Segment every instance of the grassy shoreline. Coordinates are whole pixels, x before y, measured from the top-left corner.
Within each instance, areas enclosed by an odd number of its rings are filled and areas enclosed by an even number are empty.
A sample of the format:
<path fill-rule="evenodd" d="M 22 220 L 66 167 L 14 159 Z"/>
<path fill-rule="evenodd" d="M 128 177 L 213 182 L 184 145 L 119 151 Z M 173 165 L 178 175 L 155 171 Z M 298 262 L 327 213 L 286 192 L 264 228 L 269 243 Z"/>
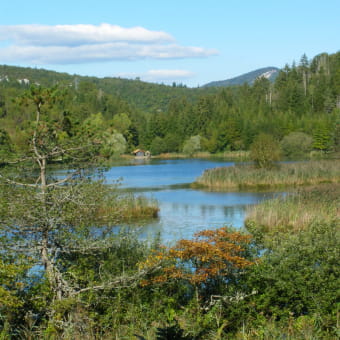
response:
<path fill-rule="evenodd" d="M 247 162 L 251 162 L 250 151 L 248 150 L 240 150 L 238 151 L 226 151 L 215 153 L 211 153 L 207 151 L 200 151 L 195 153 L 191 155 L 180 152 L 171 152 L 163 153 L 155 155 L 151 155 L 151 159 L 189 159 L 193 158 L 212 159 L 223 159 L 228 161 Z M 340 153 L 338 152 L 327 153 L 319 151 L 313 151 L 305 155 L 305 160 L 332 160 L 340 158 Z M 130 154 L 123 154 L 117 157 L 117 159 L 133 159 L 136 157 Z M 301 161 L 301 159 L 290 158 L 286 160 Z"/>
<path fill-rule="evenodd" d="M 216 153 L 212 153 L 205 151 L 201 151 L 190 155 L 178 152 L 161 153 L 161 154 L 151 156 L 151 159 L 190 159 L 194 158 L 211 159 L 222 159 L 232 161 L 236 161 L 241 162 L 250 161 L 250 151 L 228 151 Z M 118 157 L 120 158 L 125 159 L 134 159 L 135 157 L 129 154 L 125 154 Z"/>
<path fill-rule="evenodd" d="M 311 185 L 315 185 L 323 183 L 340 183 L 340 160 L 323 160 L 321 161 L 310 161 L 294 163 L 286 163 L 280 164 L 278 168 L 272 169 L 259 169 L 249 164 L 245 165 L 237 165 L 229 167 L 220 167 L 206 170 L 192 185 L 216 190 L 250 190 L 248 189 L 261 190 L 278 189 L 290 187 L 297 187 Z"/>
<path fill-rule="evenodd" d="M 247 229 L 255 234 L 261 233 L 265 238 L 270 239 L 285 234 L 295 234 L 307 230 L 312 223 L 331 223 L 335 221 L 340 224 L 340 183 L 333 184 L 321 184 L 314 186 L 302 188 L 292 192 L 285 196 L 264 201 L 250 208 L 248 211 L 245 223 Z"/>

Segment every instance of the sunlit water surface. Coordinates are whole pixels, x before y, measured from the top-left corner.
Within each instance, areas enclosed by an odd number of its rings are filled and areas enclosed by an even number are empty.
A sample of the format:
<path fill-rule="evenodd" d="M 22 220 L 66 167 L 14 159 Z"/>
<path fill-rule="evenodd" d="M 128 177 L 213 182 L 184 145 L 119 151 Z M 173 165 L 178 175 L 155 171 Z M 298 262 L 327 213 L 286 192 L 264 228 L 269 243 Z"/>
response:
<path fill-rule="evenodd" d="M 130 165 L 114 166 L 104 173 L 107 182 L 112 183 L 121 178 L 121 188 L 158 200 L 160 210 L 158 219 L 137 225 L 142 239 L 151 238 L 159 233 L 164 243 L 170 243 L 182 238 L 191 238 L 194 233 L 206 229 L 211 229 L 229 225 L 239 228 L 243 226 L 247 208 L 265 199 L 271 198 L 279 193 L 239 192 L 215 192 L 192 189 L 188 186 L 207 169 L 222 166 L 231 166 L 235 163 L 198 159 L 182 159 L 178 160 L 166 160 L 132 161 Z"/>

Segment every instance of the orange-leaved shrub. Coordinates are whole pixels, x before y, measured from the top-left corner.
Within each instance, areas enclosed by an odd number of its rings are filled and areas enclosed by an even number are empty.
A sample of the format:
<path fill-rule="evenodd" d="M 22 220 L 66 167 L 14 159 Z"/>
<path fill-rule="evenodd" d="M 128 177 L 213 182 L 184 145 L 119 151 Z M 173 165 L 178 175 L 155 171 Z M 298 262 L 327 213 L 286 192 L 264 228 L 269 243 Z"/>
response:
<path fill-rule="evenodd" d="M 219 277 L 226 277 L 236 270 L 245 268 L 254 264 L 254 262 L 247 259 L 246 249 L 251 241 L 251 237 L 235 231 L 231 231 L 226 227 L 214 230 L 206 230 L 196 233 L 192 240 L 180 240 L 173 246 L 169 248 L 164 247 L 160 250 L 154 253 L 144 262 L 140 264 L 140 268 L 160 267 L 152 277 L 142 281 L 142 285 L 146 285 L 154 283 L 161 283 L 166 282 L 172 279 L 182 279 L 187 280 L 193 284 L 198 284 L 206 282 L 207 280 Z"/>

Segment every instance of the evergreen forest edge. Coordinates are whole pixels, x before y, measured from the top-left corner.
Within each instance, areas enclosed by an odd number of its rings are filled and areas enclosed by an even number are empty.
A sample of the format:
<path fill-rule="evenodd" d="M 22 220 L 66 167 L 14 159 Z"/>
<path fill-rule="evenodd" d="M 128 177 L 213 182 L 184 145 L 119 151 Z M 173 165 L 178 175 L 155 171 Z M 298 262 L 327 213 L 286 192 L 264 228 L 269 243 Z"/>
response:
<path fill-rule="evenodd" d="M 26 135 L 32 116 L 32 107 L 22 107 L 13 99 L 23 94 L 29 85 L 25 85 L 24 80 L 29 80 L 31 85 L 49 87 L 57 85 L 66 91 L 62 101 L 50 111 L 49 120 L 62 120 L 62 138 L 70 138 L 78 134 L 98 135 L 102 143 L 100 154 L 104 160 L 123 153 L 129 153 L 137 148 L 148 150 L 153 154 L 184 152 L 191 155 L 199 151 L 204 151 L 215 154 L 231 151 L 248 151 L 256 136 L 262 133 L 271 134 L 278 141 L 283 143 L 285 156 L 303 158 L 312 153 L 316 158 L 320 153 L 339 152 L 340 52 L 333 54 L 321 54 L 309 61 L 305 54 L 298 65 L 287 65 L 281 70 L 273 83 L 264 77 L 256 79 L 252 85 L 246 84 L 231 87 L 187 88 L 182 85 L 167 86 L 116 78 L 97 78 L 73 76 L 49 71 L 5 66 L 0 66 L 0 97 L 1 143 L 2 147 L 12 147 L 12 151 L 24 148 Z"/>

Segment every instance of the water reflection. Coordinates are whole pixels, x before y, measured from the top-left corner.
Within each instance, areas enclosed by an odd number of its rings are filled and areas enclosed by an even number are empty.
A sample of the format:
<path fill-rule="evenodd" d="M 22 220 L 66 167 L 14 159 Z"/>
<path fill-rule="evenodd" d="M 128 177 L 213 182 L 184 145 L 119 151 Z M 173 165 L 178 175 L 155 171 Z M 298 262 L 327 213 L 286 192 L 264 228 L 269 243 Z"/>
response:
<path fill-rule="evenodd" d="M 158 219 L 140 227 L 141 231 L 141 238 L 152 238 L 159 233 L 164 243 L 171 243 L 182 238 L 190 238 L 198 231 L 230 225 L 239 228 L 243 226 L 247 207 L 256 204 L 264 199 L 272 198 L 276 193 L 226 192 L 211 192 L 191 189 L 187 183 L 191 183 L 207 169 L 222 166 L 230 166 L 235 163 L 195 159 L 179 160 L 152 160 L 146 164 L 115 166 L 104 174 L 108 183 L 112 183 L 118 178 L 123 178 L 121 187 L 157 200 L 159 204 L 160 212 Z"/>
<path fill-rule="evenodd" d="M 184 189 L 180 190 L 167 190 L 155 192 L 145 192 L 144 194 L 158 200 L 160 208 L 159 219 L 148 224 L 142 227 L 142 238 L 150 238 L 159 232 L 165 242 L 172 242 L 181 238 L 191 238 L 193 234 L 201 230 L 217 228 L 229 225 L 239 228 L 243 226 L 246 210 L 249 206 L 255 204 L 264 199 L 270 198 L 278 194 L 270 193 L 221 193 L 207 192 L 189 189 Z"/>

